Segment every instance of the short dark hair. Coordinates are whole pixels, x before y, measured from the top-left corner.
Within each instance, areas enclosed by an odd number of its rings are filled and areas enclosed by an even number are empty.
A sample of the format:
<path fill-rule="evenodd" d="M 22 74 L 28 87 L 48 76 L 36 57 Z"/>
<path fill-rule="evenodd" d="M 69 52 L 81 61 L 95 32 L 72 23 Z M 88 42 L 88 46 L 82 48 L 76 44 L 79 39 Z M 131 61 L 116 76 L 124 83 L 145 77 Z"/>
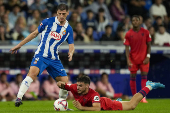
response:
<path fill-rule="evenodd" d="M 134 15 L 133 14 L 132 19 L 134 18 L 138 18 L 140 21 L 140 16 L 138 15 Z"/>
<path fill-rule="evenodd" d="M 110 28 L 111 28 L 113 27 L 109 24 L 105 26 L 105 29 Z"/>
<path fill-rule="evenodd" d="M 93 13 L 93 11 L 89 9 L 89 10 L 86 11 L 87 15 L 89 13 Z"/>
<path fill-rule="evenodd" d="M 68 6 L 65 4 L 60 4 L 59 6 L 58 4 L 57 10 L 61 10 L 61 11 L 65 10 L 68 11 Z"/>
<path fill-rule="evenodd" d="M 16 76 L 16 78 L 23 75 L 21 73 L 20 74 L 19 72 Z"/>
<path fill-rule="evenodd" d="M 160 27 L 158 28 L 162 27 L 166 27 L 162 24 L 158 26 Z"/>
<path fill-rule="evenodd" d="M 98 11 L 99 12 L 105 12 L 104 8 L 100 7 Z"/>
<path fill-rule="evenodd" d="M 104 76 L 105 74 L 108 78 L 108 74 L 104 72 L 104 73 L 101 74 L 101 80 Z"/>
<path fill-rule="evenodd" d="M 84 82 L 85 84 L 89 84 L 90 86 L 90 80 L 89 76 L 85 75 L 82 76 L 77 78 L 77 82 Z"/>
<path fill-rule="evenodd" d="M 0 77 L 4 75 L 8 75 L 4 72 L 3 71 L 0 75 Z"/>
<path fill-rule="evenodd" d="M 163 18 L 161 16 L 157 16 L 156 19 L 156 20 L 161 19 Z"/>

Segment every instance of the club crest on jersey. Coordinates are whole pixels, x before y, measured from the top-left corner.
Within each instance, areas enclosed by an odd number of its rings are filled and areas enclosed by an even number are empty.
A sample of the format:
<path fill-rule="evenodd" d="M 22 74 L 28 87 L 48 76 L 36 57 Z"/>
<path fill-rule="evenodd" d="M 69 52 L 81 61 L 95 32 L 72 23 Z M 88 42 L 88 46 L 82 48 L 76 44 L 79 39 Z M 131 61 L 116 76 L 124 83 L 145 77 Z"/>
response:
<path fill-rule="evenodd" d="M 36 60 L 32 63 L 37 64 L 37 60 Z"/>
<path fill-rule="evenodd" d="M 66 34 L 66 30 L 65 29 L 62 33 L 64 36 Z"/>
<path fill-rule="evenodd" d="M 42 23 L 39 25 L 42 26 L 44 24 Z"/>
<path fill-rule="evenodd" d="M 61 35 L 59 33 L 52 31 L 50 34 L 51 37 L 56 40 L 60 40 L 61 39 Z"/>

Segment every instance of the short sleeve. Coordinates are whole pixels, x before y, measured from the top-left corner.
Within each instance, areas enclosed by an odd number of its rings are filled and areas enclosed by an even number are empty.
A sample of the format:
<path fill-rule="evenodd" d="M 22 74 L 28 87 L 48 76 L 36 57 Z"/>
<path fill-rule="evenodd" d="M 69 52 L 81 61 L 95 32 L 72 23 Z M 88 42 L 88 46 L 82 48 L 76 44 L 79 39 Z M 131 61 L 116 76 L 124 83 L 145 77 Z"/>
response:
<path fill-rule="evenodd" d="M 48 19 L 49 18 L 45 19 L 42 21 L 38 27 L 38 30 L 40 34 L 45 28 L 48 22 L 47 23 Z"/>
<path fill-rule="evenodd" d="M 99 102 L 100 102 L 100 98 L 99 94 L 95 94 L 92 98 L 92 103 Z"/>
<path fill-rule="evenodd" d="M 124 45 L 129 45 L 129 37 L 127 32 L 124 39 Z"/>
<path fill-rule="evenodd" d="M 65 88 L 67 91 L 72 91 L 74 86 L 76 85 L 74 84 L 67 84 L 66 83 Z"/>
<path fill-rule="evenodd" d="M 150 34 L 148 30 L 146 32 L 146 41 L 148 42 L 152 41 L 151 35 Z"/>
<path fill-rule="evenodd" d="M 73 29 L 71 27 L 68 32 L 69 34 L 68 38 L 67 39 L 68 44 L 73 44 L 74 43 L 73 34 Z"/>

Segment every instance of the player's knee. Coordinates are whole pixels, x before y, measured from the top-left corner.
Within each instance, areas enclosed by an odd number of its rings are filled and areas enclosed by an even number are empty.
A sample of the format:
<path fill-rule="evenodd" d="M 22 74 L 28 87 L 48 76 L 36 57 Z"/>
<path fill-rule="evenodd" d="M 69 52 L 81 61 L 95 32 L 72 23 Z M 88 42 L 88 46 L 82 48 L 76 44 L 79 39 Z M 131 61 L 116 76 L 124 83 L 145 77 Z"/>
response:
<path fill-rule="evenodd" d="M 136 107 L 136 105 L 131 105 L 131 110 L 134 110 Z"/>

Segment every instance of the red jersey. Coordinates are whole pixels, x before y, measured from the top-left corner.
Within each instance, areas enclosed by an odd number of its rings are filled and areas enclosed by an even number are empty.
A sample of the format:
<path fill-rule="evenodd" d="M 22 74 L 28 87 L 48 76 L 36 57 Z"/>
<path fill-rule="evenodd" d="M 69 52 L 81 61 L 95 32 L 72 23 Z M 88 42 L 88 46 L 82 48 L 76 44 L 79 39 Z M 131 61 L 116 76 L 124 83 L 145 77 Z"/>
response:
<path fill-rule="evenodd" d="M 125 36 L 124 45 L 129 45 L 131 47 L 130 56 L 129 56 L 131 61 L 135 63 L 136 64 L 142 64 L 145 58 L 146 58 L 147 50 L 147 42 L 150 42 L 151 41 L 151 37 L 148 30 L 145 29 L 141 27 L 141 29 L 137 32 L 132 29 L 131 29 L 127 32 Z"/>
<path fill-rule="evenodd" d="M 100 97 L 98 93 L 92 89 L 90 87 L 88 93 L 84 95 L 79 95 L 77 92 L 77 84 L 66 84 L 65 87 L 66 90 L 71 91 L 76 101 L 79 101 L 82 106 L 92 107 L 92 104 L 95 102 L 100 102 L 101 106 L 101 110 L 122 110 L 122 104 L 120 102 L 116 101 L 112 101 L 111 99 L 104 97 Z"/>

